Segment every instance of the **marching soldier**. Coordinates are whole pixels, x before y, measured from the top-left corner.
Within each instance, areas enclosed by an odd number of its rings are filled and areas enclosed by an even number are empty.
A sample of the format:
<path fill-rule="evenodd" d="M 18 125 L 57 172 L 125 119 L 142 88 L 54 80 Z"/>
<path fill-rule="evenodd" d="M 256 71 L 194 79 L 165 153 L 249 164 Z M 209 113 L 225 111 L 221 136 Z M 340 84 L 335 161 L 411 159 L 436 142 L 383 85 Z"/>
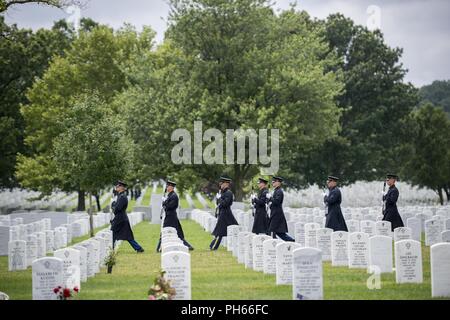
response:
<path fill-rule="evenodd" d="M 275 175 L 272 179 L 272 184 L 274 188 L 273 195 L 267 194 L 267 198 L 269 198 L 270 207 L 270 211 L 269 226 L 268 231 L 272 233 L 273 238 L 278 237 L 285 241 L 289 241 L 294 242 L 295 240 L 287 234 L 288 229 L 286 219 L 282 207 L 284 196 L 281 186 L 283 179 L 280 177 L 275 177 Z"/>
<path fill-rule="evenodd" d="M 219 247 L 223 237 L 227 235 L 227 227 L 230 225 L 236 225 L 238 224 L 231 210 L 231 204 L 232 206 L 234 196 L 230 189 L 231 178 L 226 177 L 221 177 L 220 179 L 221 185 L 220 183 L 221 192 L 215 197 L 218 201 L 218 217 L 217 221 L 216 226 L 212 233 L 215 237 L 210 245 L 210 250 L 217 250 Z"/>
<path fill-rule="evenodd" d="M 179 199 L 177 195 L 174 190 L 176 183 L 172 181 L 167 181 L 166 186 L 166 190 L 168 193 L 167 197 L 164 199 L 162 205 L 165 211 L 165 215 L 163 225 L 163 227 L 172 227 L 176 229 L 178 237 L 184 242 L 182 243 L 190 249 L 188 250 L 195 250 L 185 239 L 183 230 L 178 218 L 176 210 L 179 204 Z M 157 247 L 157 252 L 161 251 L 160 250 L 161 244 L 161 237 Z"/>
<path fill-rule="evenodd" d="M 125 192 L 127 184 L 119 180 L 116 184 L 115 189 L 117 193 L 117 200 L 112 203 L 112 208 L 114 216 L 113 220 L 111 222 L 111 229 L 113 233 L 113 248 L 117 240 L 124 240 L 128 241 L 135 251 L 139 253 L 144 252 L 144 249 L 134 240 L 134 236 L 132 231 L 126 211 L 128 204 L 128 199 Z"/>
<path fill-rule="evenodd" d="M 333 229 L 333 231 L 348 231 L 340 206 L 342 199 L 340 190 L 337 186 L 337 182 L 339 178 L 332 176 L 328 176 L 327 185 L 329 190 L 329 194 L 324 196 L 324 202 L 327 206 L 328 210 L 327 210 L 325 227 L 328 228 Z"/>
<path fill-rule="evenodd" d="M 268 189 L 267 187 L 268 181 L 262 178 L 259 178 L 258 185 L 260 191 L 257 197 L 252 194 L 252 203 L 255 208 L 254 218 L 254 222 L 252 232 L 256 234 L 268 234 L 268 228 L 269 220 L 266 206 L 268 202 L 267 193 L 268 195 Z"/>
<path fill-rule="evenodd" d="M 383 213 L 383 218 L 382 220 L 391 222 L 391 226 L 392 232 L 396 228 L 405 226 L 398 211 L 396 204 L 399 196 L 399 192 L 395 184 L 399 177 L 394 174 L 386 174 L 386 182 L 389 187 L 388 192 L 383 196 L 383 200 L 385 204 L 385 209 Z"/>

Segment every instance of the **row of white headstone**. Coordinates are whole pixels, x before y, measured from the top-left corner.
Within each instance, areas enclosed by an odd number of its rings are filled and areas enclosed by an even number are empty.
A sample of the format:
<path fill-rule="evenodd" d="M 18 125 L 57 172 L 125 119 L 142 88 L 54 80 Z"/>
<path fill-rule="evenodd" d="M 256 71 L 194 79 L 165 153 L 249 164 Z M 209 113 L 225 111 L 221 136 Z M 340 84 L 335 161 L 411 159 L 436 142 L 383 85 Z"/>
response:
<path fill-rule="evenodd" d="M 105 267 L 105 260 L 109 254 L 113 247 L 113 241 L 112 230 L 105 229 L 98 232 L 94 237 L 71 246 L 54 252 L 54 257 L 46 257 L 37 259 L 32 262 L 32 292 L 33 300 L 56 300 L 57 296 L 52 290 L 59 286 L 66 288 L 72 289 L 76 287 L 81 291 L 81 282 L 85 282 L 91 277 L 100 272 L 100 268 Z M 128 215 L 131 227 L 143 221 L 144 215 L 142 212 L 133 212 Z M 121 242 L 119 239 L 114 246 L 116 251 L 119 247 Z"/>
<path fill-rule="evenodd" d="M 45 256 L 52 253 L 56 250 L 64 248 L 70 243 L 74 237 L 79 237 L 88 234 L 89 230 L 89 219 L 78 219 L 72 223 L 62 225 L 51 230 L 51 223 L 50 219 L 43 219 L 32 223 L 9 226 L 8 258 L 9 264 L 9 271 L 24 270 L 31 265 L 34 260 Z M 102 213 L 94 221 L 94 227 L 99 227 L 107 224 L 104 218 L 106 214 Z"/>
<path fill-rule="evenodd" d="M 105 259 L 112 248 L 112 232 L 106 229 L 97 233 L 94 237 L 72 246 L 54 251 L 54 257 L 46 257 L 37 259 L 32 262 L 32 300 L 55 300 L 59 297 L 52 290 L 59 286 L 64 288 L 81 290 L 81 282 L 85 282 L 91 277 L 95 276 L 105 264 Z M 116 243 L 116 250 L 120 244 Z"/>
<path fill-rule="evenodd" d="M 166 227 L 161 229 L 161 269 L 165 271 L 165 278 L 170 281 L 171 285 L 176 290 L 174 300 L 191 300 L 191 261 L 188 247 L 184 245 L 182 240 L 178 238 L 176 229 L 171 227 Z"/>
<path fill-rule="evenodd" d="M 237 259 L 239 263 L 244 263 L 246 267 L 269 274 L 276 274 L 276 284 L 293 284 L 293 299 L 323 299 L 322 261 L 331 261 L 331 266 L 346 266 L 350 268 L 362 268 L 371 273 L 393 272 L 392 236 L 390 222 L 380 221 L 378 229 L 376 223 L 374 233 L 358 232 L 347 233 L 342 231 L 334 232 L 330 229 L 321 227 L 316 223 L 296 223 L 296 242 L 287 242 L 277 239 L 273 239 L 267 235 L 256 235 L 237 225 L 229 226 L 225 243 L 227 248 Z M 412 238 L 411 228 L 405 227 L 394 230 L 395 249 L 396 283 L 423 283 L 421 243 Z M 438 243 L 431 246 L 432 296 L 450 296 L 450 243 Z M 208 213 L 197 212 L 191 216 L 196 221 L 205 227 Z"/>
<path fill-rule="evenodd" d="M 450 218 L 442 211 L 433 214 L 430 210 L 428 213 L 407 214 L 405 213 L 403 219 L 407 227 L 411 228 L 412 232 L 412 238 L 420 242 L 422 232 L 425 232 L 425 244 L 428 246 L 441 242 L 448 242 L 450 235 L 446 230 L 450 230 Z M 385 231 L 390 230 L 390 223 L 386 221 L 382 221 L 382 216 L 376 216 L 370 213 L 365 214 L 358 212 L 359 213 L 344 214 L 345 218 L 347 215 L 346 223 L 349 233 L 362 231 L 372 235 L 390 235 Z M 299 221 L 305 224 L 310 223 L 316 223 L 321 227 L 325 227 L 325 218 L 322 212 L 316 210 L 307 214 L 303 213 L 298 213 L 289 208 L 286 209 L 288 222 L 288 233 L 295 235 L 298 233 L 297 228 Z"/>
<path fill-rule="evenodd" d="M 12 189 L 14 190 L 0 192 L 0 211 L 23 210 L 49 209 L 52 210 L 66 210 L 76 206 L 78 199 L 77 193 L 68 194 L 64 192 L 54 192 L 49 196 L 40 199 L 38 192 L 27 190 Z"/>

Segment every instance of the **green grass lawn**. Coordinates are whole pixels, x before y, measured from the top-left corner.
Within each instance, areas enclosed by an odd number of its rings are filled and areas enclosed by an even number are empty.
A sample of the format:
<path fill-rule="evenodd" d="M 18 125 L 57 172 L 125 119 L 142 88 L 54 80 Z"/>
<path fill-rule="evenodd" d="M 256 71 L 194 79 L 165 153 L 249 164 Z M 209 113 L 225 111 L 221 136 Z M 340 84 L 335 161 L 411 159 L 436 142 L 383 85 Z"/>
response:
<path fill-rule="evenodd" d="M 182 221 L 187 240 L 196 248 L 191 253 L 192 281 L 192 299 L 291 299 L 292 286 L 287 285 L 279 286 L 275 285 L 275 275 L 266 275 L 260 272 L 245 269 L 244 265 L 237 263 L 237 259 L 223 247 L 215 252 L 210 252 L 208 247 L 211 237 L 208 233 L 204 232 L 200 226 L 192 221 Z M 117 265 L 115 266 L 112 274 L 107 274 L 105 269 L 82 285 L 78 299 L 146 299 L 148 290 L 160 266 L 160 255 L 155 250 L 159 234 L 159 226 L 143 222 L 134 227 L 134 233 L 137 241 L 147 250 L 142 254 L 135 253 L 126 241 L 120 247 Z M 423 259 L 424 280 L 423 284 L 404 284 L 400 285 L 395 283 L 395 273 L 382 275 L 381 290 L 369 290 L 366 285 L 369 276 L 365 270 L 351 270 L 345 267 L 331 267 L 330 263 L 324 263 L 323 273 L 324 277 L 324 294 L 326 299 L 431 299 L 429 248 L 424 246 L 422 251 Z M 0 290 L 10 295 L 11 299 L 31 299 L 31 268 L 25 271 L 7 272 L 7 257 L 0 257 Z M 88 237 L 74 239 L 77 243 Z"/>

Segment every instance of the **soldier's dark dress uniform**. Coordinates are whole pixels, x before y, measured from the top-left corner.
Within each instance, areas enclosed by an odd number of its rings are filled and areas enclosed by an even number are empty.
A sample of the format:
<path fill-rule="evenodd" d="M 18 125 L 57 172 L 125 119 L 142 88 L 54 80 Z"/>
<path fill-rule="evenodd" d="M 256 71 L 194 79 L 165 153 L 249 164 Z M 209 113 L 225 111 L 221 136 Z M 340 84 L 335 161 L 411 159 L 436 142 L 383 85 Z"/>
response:
<path fill-rule="evenodd" d="M 258 197 L 253 199 L 252 202 L 255 207 L 255 212 L 254 221 L 253 225 L 252 232 L 256 234 L 268 234 L 268 230 L 269 220 L 267 212 L 266 205 L 268 201 L 267 197 L 268 191 L 267 187 L 259 191 Z"/>
<path fill-rule="evenodd" d="M 135 241 L 134 237 L 129 221 L 126 211 L 128 204 L 128 199 L 125 192 L 121 192 L 123 193 L 119 193 L 116 201 L 113 205 L 113 209 L 114 217 L 111 223 L 111 229 L 113 233 L 113 247 L 117 240 L 124 240 L 128 241 L 133 248 L 138 252 L 144 252 L 143 248 Z M 126 187 L 125 183 L 119 181 L 116 185 L 122 185 Z"/>
<path fill-rule="evenodd" d="M 268 231 L 272 233 L 273 238 L 279 237 L 283 240 L 288 241 L 295 241 L 287 234 L 288 230 L 286 219 L 284 213 L 282 206 L 284 198 L 284 194 L 281 186 L 275 189 L 271 198 L 269 201 L 270 203 L 270 211 L 269 224 Z M 273 177 L 273 180 L 283 181 L 281 177 Z"/>
<path fill-rule="evenodd" d="M 228 187 L 222 190 L 220 198 L 218 200 L 218 216 L 216 225 L 212 233 L 215 237 L 210 245 L 210 249 L 217 250 L 223 237 L 227 235 L 227 227 L 230 225 L 239 225 L 233 214 L 231 210 L 231 206 L 233 202 L 234 196 L 232 192 Z M 221 181 L 227 182 L 231 182 L 231 179 L 227 178 L 221 178 Z"/>
<path fill-rule="evenodd" d="M 177 209 L 179 205 L 179 196 L 173 191 L 168 194 L 166 199 L 163 201 L 162 205 L 165 211 L 165 215 L 163 223 L 163 227 L 172 227 L 176 229 L 178 237 L 183 241 L 183 244 L 189 248 L 190 251 L 194 249 L 185 239 L 184 233 L 181 225 L 179 220 L 177 216 Z M 171 185 L 175 187 L 177 183 L 168 180 L 167 185 Z M 157 247 L 157 251 L 160 251 L 161 239 L 160 239 Z"/>
<path fill-rule="evenodd" d="M 342 200 L 340 189 L 337 187 L 333 187 L 335 188 L 330 189 L 328 196 L 325 196 L 324 201 L 328 208 L 327 212 L 326 217 L 325 227 L 332 229 L 335 231 L 348 231 L 345 220 L 342 213 L 340 205 Z"/>
<path fill-rule="evenodd" d="M 405 226 L 398 211 L 396 203 L 399 197 L 399 192 L 396 186 L 394 185 L 389 187 L 387 194 L 383 196 L 383 201 L 385 201 L 385 209 L 383 214 L 383 218 L 382 220 L 391 222 L 391 226 L 392 232 L 396 228 Z M 391 177 L 398 179 L 398 176 L 394 175 L 387 175 L 388 178 Z"/>

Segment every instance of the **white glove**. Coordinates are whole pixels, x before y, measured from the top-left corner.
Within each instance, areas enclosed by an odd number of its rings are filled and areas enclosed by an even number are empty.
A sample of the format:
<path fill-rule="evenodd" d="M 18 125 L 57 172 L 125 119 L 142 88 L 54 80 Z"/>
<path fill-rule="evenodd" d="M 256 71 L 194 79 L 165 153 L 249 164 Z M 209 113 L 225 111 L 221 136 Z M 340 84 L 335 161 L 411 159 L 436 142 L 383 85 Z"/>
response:
<path fill-rule="evenodd" d="M 251 200 L 255 199 L 256 197 L 256 195 L 255 194 L 251 194 Z"/>
<path fill-rule="evenodd" d="M 162 198 L 162 202 L 163 202 L 167 199 L 166 198 L 164 195 Z"/>
<path fill-rule="evenodd" d="M 267 193 L 266 196 L 267 199 L 269 199 L 273 196 L 269 193 Z"/>
<path fill-rule="evenodd" d="M 216 194 L 216 199 L 220 199 L 221 198 L 221 194 L 219 193 Z"/>
<path fill-rule="evenodd" d="M 325 191 L 323 194 L 323 198 L 324 197 L 328 195 Z"/>

